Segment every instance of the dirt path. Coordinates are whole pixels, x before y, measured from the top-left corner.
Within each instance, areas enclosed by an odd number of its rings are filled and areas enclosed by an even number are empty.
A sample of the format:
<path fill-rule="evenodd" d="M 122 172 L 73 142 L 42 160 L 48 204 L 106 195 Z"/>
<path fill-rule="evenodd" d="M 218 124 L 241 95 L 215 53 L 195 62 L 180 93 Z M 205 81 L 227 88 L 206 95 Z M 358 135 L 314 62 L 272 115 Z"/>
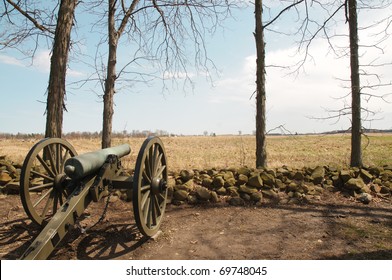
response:
<path fill-rule="evenodd" d="M 328 193 L 319 201 L 303 205 L 265 204 L 261 207 L 239 207 L 206 205 L 200 206 L 168 206 L 162 226 L 162 232 L 156 240 L 147 240 L 141 237 L 134 222 L 131 204 L 118 200 L 110 204 L 106 219 L 101 223 L 82 235 L 79 228 L 74 228 L 55 252 L 51 255 L 50 259 L 201 259 L 392 259 L 392 201 L 374 201 L 367 206 L 335 194 Z M 18 259 L 39 231 L 38 227 L 32 225 L 25 214 L 17 195 L 0 196 L 0 259 Z M 104 202 L 92 204 L 88 209 L 84 219 L 79 223 L 83 226 L 90 226 L 98 220 L 104 206 Z"/>

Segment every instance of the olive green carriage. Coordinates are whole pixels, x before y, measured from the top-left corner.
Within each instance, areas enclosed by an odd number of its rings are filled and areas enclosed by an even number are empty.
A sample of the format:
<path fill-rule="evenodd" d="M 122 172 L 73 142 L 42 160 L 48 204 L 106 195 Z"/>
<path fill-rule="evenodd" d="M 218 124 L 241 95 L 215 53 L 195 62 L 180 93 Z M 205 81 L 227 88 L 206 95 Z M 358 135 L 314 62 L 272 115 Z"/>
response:
<path fill-rule="evenodd" d="M 110 189 L 126 189 L 132 200 L 135 220 L 138 228 L 144 236 L 150 237 L 158 232 L 166 208 L 168 175 L 166 154 L 162 141 L 157 137 L 149 137 L 144 142 L 139 151 L 133 176 L 123 176 L 120 158 L 130 153 L 131 147 L 127 144 L 78 155 L 70 143 L 63 139 L 57 138 L 46 138 L 34 145 L 26 156 L 21 172 L 20 193 L 23 206 L 27 214 L 33 222 L 43 227 L 40 233 L 22 256 L 21 259 L 46 259 L 60 242 L 82 214 L 90 202 L 98 202 L 106 195 Z"/>

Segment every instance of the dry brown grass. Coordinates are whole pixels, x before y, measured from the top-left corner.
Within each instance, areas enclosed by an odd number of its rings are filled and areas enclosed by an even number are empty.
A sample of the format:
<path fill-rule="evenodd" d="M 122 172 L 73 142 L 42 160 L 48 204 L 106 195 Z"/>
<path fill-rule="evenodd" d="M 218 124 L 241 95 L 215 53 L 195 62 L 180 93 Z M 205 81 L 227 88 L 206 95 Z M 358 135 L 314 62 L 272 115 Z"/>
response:
<path fill-rule="evenodd" d="M 244 165 L 254 168 L 255 162 L 255 138 L 251 136 L 228 136 L 206 137 L 188 136 L 190 137 L 163 137 L 162 140 L 165 146 L 170 170 L 175 171 L 188 168 L 202 169 L 207 168 L 219 168 L 236 167 Z M 279 167 L 283 165 L 299 168 L 306 166 L 328 165 L 339 166 L 348 166 L 350 157 L 350 135 L 317 135 L 305 136 L 267 136 L 267 143 L 268 163 L 269 167 Z M 392 164 L 392 134 L 371 134 L 363 140 L 364 149 L 369 139 L 369 144 L 363 152 L 363 162 L 367 165 L 377 165 Z M 25 156 L 37 140 L 25 141 L 18 140 L 0 139 L 0 155 L 5 155 L 13 161 L 22 163 Z M 140 138 L 113 139 L 113 146 L 125 142 L 130 144 L 132 149 L 131 155 L 123 159 L 123 165 L 127 168 L 133 168 L 140 148 L 144 140 Z M 68 139 L 79 154 L 100 148 L 100 139 Z"/>

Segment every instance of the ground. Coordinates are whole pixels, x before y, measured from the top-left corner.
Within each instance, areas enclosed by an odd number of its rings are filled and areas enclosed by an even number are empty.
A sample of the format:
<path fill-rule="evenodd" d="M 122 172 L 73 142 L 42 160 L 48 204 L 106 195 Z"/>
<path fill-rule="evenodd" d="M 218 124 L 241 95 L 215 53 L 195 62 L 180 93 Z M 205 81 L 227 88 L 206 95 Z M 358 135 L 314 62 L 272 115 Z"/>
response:
<path fill-rule="evenodd" d="M 161 227 L 162 233 L 154 239 L 146 239 L 141 236 L 134 221 L 131 203 L 118 200 L 109 203 L 107 214 L 104 220 L 92 228 L 87 228 L 99 220 L 106 202 L 91 203 L 79 225 L 88 229 L 83 234 L 80 227 L 74 227 L 48 259 L 182 259 L 277 259 L 281 260 L 304 259 L 392 259 L 392 205 L 390 200 L 374 199 L 370 204 L 365 205 L 338 193 L 325 193 L 320 200 L 297 205 L 282 204 L 275 202 L 266 202 L 260 207 L 251 206 L 233 207 L 225 203 L 190 206 L 186 205 L 179 206 L 168 205 Z M 18 195 L 0 195 L 0 259 L 18 259 L 37 235 L 40 228 L 32 224 L 24 212 Z"/>

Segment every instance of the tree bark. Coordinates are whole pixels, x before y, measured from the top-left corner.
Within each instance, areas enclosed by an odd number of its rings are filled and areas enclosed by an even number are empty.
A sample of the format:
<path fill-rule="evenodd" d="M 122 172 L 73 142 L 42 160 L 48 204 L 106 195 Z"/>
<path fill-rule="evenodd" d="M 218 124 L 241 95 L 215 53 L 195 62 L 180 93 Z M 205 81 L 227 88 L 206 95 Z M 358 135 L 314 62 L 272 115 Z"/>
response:
<path fill-rule="evenodd" d="M 112 126 L 112 122 L 114 111 L 114 96 L 115 92 L 116 70 L 116 58 L 118 39 L 118 34 L 116 30 L 115 24 L 116 0 L 109 0 L 108 28 L 109 42 L 109 48 L 107 68 L 107 76 L 105 82 L 105 90 L 103 98 L 104 103 L 103 116 L 102 144 L 102 148 L 106 148 L 111 146 Z"/>
<path fill-rule="evenodd" d="M 359 68 L 358 41 L 357 9 L 356 0 L 348 0 L 349 24 L 350 50 L 350 58 L 351 80 L 352 102 L 352 118 L 351 141 L 351 160 L 350 165 L 353 167 L 362 167 L 361 140 L 361 101 Z"/>
<path fill-rule="evenodd" d="M 265 78 L 265 50 L 264 35 L 262 23 L 262 0 L 255 0 L 255 27 L 256 25 L 254 36 L 255 36 L 257 56 L 256 63 L 256 167 L 267 167 L 266 139 L 266 119 L 265 115 L 266 103 Z"/>
<path fill-rule="evenodd" d="M 114 112 L 114 104 L 115 84 L 117 77 L 116 70 L 118 41 L 125 28 L 132 13 L 140 1 L 141 0 L 133 0 L 126 11 L 118 29 L 116 30 L 115 22 L 117 0 L 108 0 L 109 7 L 108 18 L 108 33 L 109 41 L 108 39 L 109 48 L 108 57 L 107 70 L 103 100 L 104 104 L 103 115 L 102 141 L 101 145 L 103 149 L 111 146 L 113 116 Z"/>
<path fill-rule="evenodd" d="M 65 103 L 65 97 L 66 93 L 65 84 L 67 65 L 70 42 L 71 32 L 73 24 L 74 12 L 77 4 L 77 0 L 62 0 L 60 5 L 52 52 L 49 82 L 47 95 L 47 105 L 46 112 L 47 116 L 46 123 L 45 137 L 62 137 L 63 112 L 66 108 Z"/>

